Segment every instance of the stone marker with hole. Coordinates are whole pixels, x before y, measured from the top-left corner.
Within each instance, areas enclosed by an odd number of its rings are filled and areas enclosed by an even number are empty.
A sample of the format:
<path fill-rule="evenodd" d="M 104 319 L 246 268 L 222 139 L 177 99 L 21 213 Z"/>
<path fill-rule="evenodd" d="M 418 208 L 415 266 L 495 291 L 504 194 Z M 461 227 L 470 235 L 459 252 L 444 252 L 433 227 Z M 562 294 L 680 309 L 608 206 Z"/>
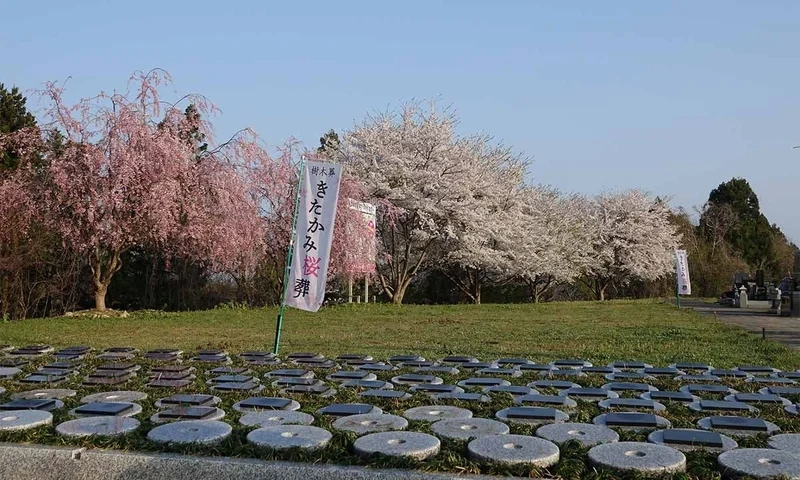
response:
<path fill-rule="evenodd" d="M 724 476 L 746 476 L 758 479 L 770 479 L 782 477 L 793 479 L 800 479 L 800 456 L 788 451 L 764 448 L 741 448 L 722 453 L 717 458 L 720 469 Z"/>
<path fill-rule="evenodd" d="M 408 421 L 404 418 L 399 416 L 387 414 L 364 414 L 360 415 L 354 415 L 340 418 L 333 422 L 332 427 L 338 430 L 350 431 L 358 435 L 362 435 L 380 432 L 404 430 L 408 427 Z"/>
<path fill-rule="evenodd" d="M 138 428 L 140 424 L 138 420 L 131 418 L 112 416 L 99 417 L 93 416 L 67 421 L 60 424 L 56 427 L 56 432 L 60 435 L 70 437 L 111 436 L 125 435 L 132 432 Z"/>
<path fill-rule="evenodd" d="M 132 403 L 141 401 L 146 399 L 149 397 L 146 393 L 134 391 L 114 391 L 110 392 L 104 392 L 88 395 L 81 398 L 80 402 L 84 404 L 99 402 L 112 403 Z"/>
<path fill-rule="evenodd" d="M 483 464 L 517 465 L 522 464 L 545 468 L 558 463 L 560 456 L 560 450 L 555 444 L 542 438 L 520 435 L 491 435 L 478 438 L 470 442 L 467 447 L 469 455 L 471 459 Z"/>
<path fill-rule="evenodd" d="M 456 440 L 467 440 L 488 435 L 504 435 L 509 433 L 509 427 L 505 424 L 498 421 L 481 418 L 457 418 L 443 420 L 436 422 L 431 425 L 431 430 L 438 436 L 449 439 Z"/>
<path fill-rule="evenodd" d="M 275 411 L 255 411 L 246 413 L 239 418 L 239 423 L 246 426 L 255 426 L 260 428 L 284 425 L 310 425 L 315 421 L 312 415 L 297 411 L 279 410 Z"/>
<path fill-rule="evenodd" d="M 606 427 L 596 425 L 581 423 L 554 423 L 539 427 L 536 431 L 536 435 L 557 444 L 561 444 L 574 440 L 585 446 L 589 447 L 600 444 L 617 442 L 620 436 L 612 430 Z"/>
<path fill-rule="evenodd" d="M 168 423 L 154 428 L 148 432 L 147 437 L 150 440 L 157 443 L 200 444 L 212 444 L 219 443 L 230 435 L 232 431 L 232 427 L 225 422 L 214 420 L 188 420 L 172 423 Z"/>
<path fill-rule="evenodd" d="M 668 429 L 664 430 L 658 430 L 649 434 L 648 441 L 652 443 L 666 445 L 681 451 L 686 452 L 700 450 L 706 450 L 712 452 L 719 452 L 731 450 L 738 447 L 737 442 L 728 436 L 713 432 L 695 429 Z"/>
<path fill-rule="evenodd" d="M 413 432 L 384 432 L 368 434 L 357 439 L 352 447 L 357 455 L 364 456 L 376 454 L 398 457 L 404 457 L 422 460 L 435 456 L 439 452 L 441 443 L 435 436 L 423 433 Z"/>
<path fill-rule="evenodd" d="M 780 434 L 770 437 L 767 444 L 772 448 L 789 452 L 800 455 L 800 434 L 793 433 L 795 434 Z"/>
<path fill-rule="evenodd" d="M 509 423 L 515 424 L 536 425 L 540 425 L 552 423 L 562 423 L 569 420 L 569 415 L 559 410 L 552 408 L 523 406 L 521 407 L 510 407 L 496 412 L 496 417 L 500 420 Z"/>
<path fill-rule="evenodd" d="M 258 446 L 265 447 L 276 450 L 280 450 L 292 448 L 299 448 L 305 450 L 316 450 L 324 447 L 328 444 L 332 437 L 331 433 L 324 429 L 316 427 L 304 425 L 279 425 L 279 426 L 259 428 L 251 432 L 247 435 L 248 442 Z"/>
<path fill-rule="evenodd" d="M 661 474 L 683 472 L 686 468 L 686 458 L 684 454 L 677 450 L 668 446 L 637 442 L 618 442 L 595 446 L 589 450 L 588 455 L 590 462 L 596 465 L 610 468 L 616 470 L 638 472 L 648 474 Z"/>
<path fill-rule="evenodd" d="M 12 431 L 25 430 L 51 424 L 54 416 L 49 411 L 37 410 L 12 410 L 0 412 L 0 431 Z"/>
<path fill-rule="evenodd" d="M 435 422 L 446 419 L 461 419 L 472 418 L 473 412 L 467 409 L 453 406 L 441 405 L 433 406 L 422 406 L 406 409 L 401 415 L 410 420 L 417 421 Z"/>

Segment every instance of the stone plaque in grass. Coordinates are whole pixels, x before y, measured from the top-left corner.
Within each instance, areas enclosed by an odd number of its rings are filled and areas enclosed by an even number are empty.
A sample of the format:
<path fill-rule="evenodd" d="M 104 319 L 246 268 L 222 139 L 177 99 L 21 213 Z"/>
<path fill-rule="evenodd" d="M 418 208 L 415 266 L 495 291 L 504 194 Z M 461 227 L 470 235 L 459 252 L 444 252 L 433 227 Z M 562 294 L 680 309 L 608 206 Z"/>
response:
<path fill-rule="evenodd" d="M 792 379 L 792 380 L 796 380 L 800 379 L 800 372 L 777 372 L 776 374 L 778 377 Z"/>
<path fill-rule="evenodd" d="M 604 424 L 611 427 L 616 426 L 640 427 L 647 428 L 657 428 L 659 424 L 657 416 L 652 414 L 638 413 L 623 412 L 619 413 L 613 413 L 605 414 L 604 419 Z"/>
<path fill-rule="evenodd" d="M 127 377 L 130 378 L 134 375 L 132 371 L 128 370 L 97 370 L 88 374 L 88 378 L 103 378 L 107 379 L 118 378 L 123 378 Z"/>
<path fill-rule="evenodd" d="M 751 418 L 731 416 L 719 416 L 708 418 L 710 426 L 714 429 L 751 431 L 762 432 L 769 432 L 769 425 L 763 419 L 757 418 Z"/>
<path fill-rule="evenodd" d="M 440 401 L 474 402 L 487 403 L 491 401 L 491 398 L 485 395 L 478 393 L 442 393 L 435 396 L 436 399 Z"/>
<path fill-rule="evenodd" d="M 545 389 L 550 388 L 554 389 L 563 390 L 571 388 L 579 388 L 580 385 L 569 381 L 561 380 L 538 380 L 527 385 L 527 386 L 536 388 Z"/>
<path fill-rule="evenodd" d="M 406 392 L 394 390 L 376 389 L 371 390 L 367 390 L 359 393 L 359 397 L 382 398 L 398 400 L 406 400 L 412 397 Z"/>
<path fill-rule="evenodd" d="M 389 362 L 393 363 L 417 361 L 425 361 L 425 358 L 417 355 L 403 354 L 405 355 L 396 355 L 389 358 Z"/>
<path fill-rule="evenodd" d="M 505 366 L 509 365 L 514 366 L 533 364 L 536 362 L 526 358 L 512 357 L 502 357 L 494 362 L 500 366 Z"/>
<path fill-rule="evenodd" d="M 81 354 L 85 354 L 91 351 L 91 347 L 87 346 L 79 345 L 81 346 L 72 346 L 60 349 L 59 352 L 68 352 Z"/>
<path fill-rule="evenodd" d="M 289 386 L 281 390 L 281 393 L 286 394 L 306 394 L 324 396 L 335 394 L 336 390 L 332 389 L 328 386 L 322 383 L 318 383 L 313 385 L 299 385 Z"/>
<path fill-rule="evenodd" d="M 0 410 L 6 411 L 13 410 L 36 410 L 49 411 L 57 408 L 59 403 L 64 404 L 54 399 L 17 399 L 7 403 L 0 405 Z"/>
<path fill-rule="evenodd" d="M 696 371 L 708 371 L 714 368 L 706 364 L 695 362 L 679 362 L 671 366 L 679 370 Z"/>
<path fill-rule="evenodd" d="M 525 371 L 532 371 L 536 372 L 553 370 L 556 368 L 550 365 L 532 364 L 523 364 L 519 365 L 519 369 L 524 372 Z"/>
<path fill-rule="evenodd" d="M 440 366 L 420 367 L 414 368 L 413 373 L 435 373 L 453 375 L 459 375 L 459 370 L 453 366 L 443 365 L 445 366 Z"/>
<path fill-rule="evenodd" d="M 145 358 L 156 361 L 175 361 L 180 359 L 180 356 L 176 354 L 166 353 L 145 353 Z"/>
<path fill-rule="evenodd" d="M 505 393 L 513 395 L 511 396 L 528 395 L 534 393 L 533 389 L 529 387 L 525 386 L 505 385 L 496 385 L 485 388 L 484 391 L 485 393 L 496 394 L 500 394 Z"/>
<path fill-rule="evenodd" d="M 151 370 L 152 374 L 163 373 L 173 373 L 190 372 L 195 370 L 191 367 L 183 365 L 173 365 L 167 364 L 165 365 L 152 366 Z"/>
<path fill-rule="evenodd" d="M 321 383 L 319 379 L 313 378 L 292 378 L 280 377 L 272 382 L 272 386 L 280 387 L 297 386 L 306 386 L 313 385 Z"/>
<path fill-rule="evenodd" d="M 347 388 L 366 389 L 386 389 L 390 390 L 395 387 L 389 382 L 385 382 L 380 380 L 349 380 L 341 383 L 341 387 Z"/>
<path fill-rule="evenodd" d="M 201 406 L 205 406 L 214 405 L 216 397 L 204 394 L 177 394 L 160 400 L 161 405 L 168 406 L 180 405 Z"/>
<path fill-rule="evenodd" d="M 187 372 L 178 372 L 176 373 L 165 372 L 161 373 L 154 373 L 150 375 L 153 380 L 190 380 L 194 378 L 192 374 Z"/>
<path fill-rule="evenodd" d="M 353 359 L 349 360 L 345 360 L 343 361 L 345 365 L 350 366 L 356 366 L 356 367 L 364 365 L 369 365 L 375 363 L 374 360 L 370 359 L 371 360 L 363 359 Z"/>
<path fill-rule="evenodd" d="M 405 374 L 403 375 L 396 376 L 391 379 L 391 381 L 396 384 L 440 384 L 444 381 L 439 377 L 431 375 L 411 374 Z"/>
<path fill-rule="evenodd" d="M 625 370 L 637 370 L 651 367 L 652 366 L 639 361 L 616 361 L 609 365 L 614 368 Z"/>
<path fill-rule="evenodd" d="M 66 376 L 57 375 L 31 374 L 19 380 L 19 382 L 23 383 L 42 384 L 42 383 L 55 384 L 62 382 L 66 380 Z"/>
<path fill-rule="evenodd" d="M 211 387 L 215 390 L 223 391 L 227 392 L 234 391 L 256 391 L 264 388 L 257 384 L 252 381 L 247 381 L 245 382 L 232 382 L 215 384 Z"/>
<path fill-rule="evenodd" d="M 556 369 L 545 371 L 539 372 L 539 376 L 549 378 L 569 378 L 584 377 L 587 375 L 581 369 L 575 368 L 564 368 L 562 369 Z"/>
<path fill-rule="evenodd" d="M 85 358 L 86 354 L 80 354 L 68 352 L 66 353 L 61 352 L 57 352 L 53 354 L 57 359 L 66 360 L 80 360 Z"/>
<path fill-rule="evenodd" d="M 728 378 L 745 379 L 749 377 L 750 375 L 744 371 L 737 370 L 717 369 L 709 371 L 710 375 L 722 378 Z"/>
<path fill-rule="evenodd" d="M 180 355 L 184 352 L 178 349 L 167 348 L 163 348 L 161 349 L 152 349 L 145 353 L 150 354 L 150 353 L 154 354 L 165 354 Z"/>
<path fill-rule="evenodd" d="M 230 367 L 227 366 L 223 367 L 217 367 L 208 372 L 215 375 L 242 375 L 251 373 L 251 371 L 244 367 Z"/>
<path fill-rule="evenodd" d="M 97 355 L 96 358 L 97 360 L 108 361 L 115 361 L 130 360 L 135 358 L 135 354 L 131 353 L 120 353 L 107 352 Z"/>
<path fill-rule="evenodd" d="M 755 412 L 758 410 L 746 403 L 735 401 L 700 400 L 702 401 L 690 403 L 689 408 L 696 411 L 724 411 L 747 412 Z"/>
<path fill-rule="evenodd" d="M 770 386 L 759 390 L 759 393 L 766 393 L 779 395 L 786 396 L 800 396 L 800 387 L 792 387 L 774 386 Z"/>
<path fill-rule="evenodd" d="M 214 407 L 196 406 L 178 406 L 159 412 L 158 414 L 161 419 L 166 419 L 175 420 L 179 419 L 192 420 L 203 420 L 216 414 L 218 409 Z"/>
<path fill-rule="evenodd" d="M 23 355 L 28 356 L 43 355 L 49 353 L 53 351 L 52 347 L 48 345 L 29 345 L 10 351 L 8 355 Z"/>
<path fill-rule="evenodd" d="M 605 378 L 612 381 L 620 381 L 637 380 L 650 379 L 654 377 L 638 372 L 616 372 L 609 374 L 605 375 Z"/>
<path fill-rule="evenodd" d="M 282 363 L 280 359 L 274 358 L 264 358 L 246 357 L 242 359 L 250 365 L 257 366 L 276 366 Z"/>
<path fill-rule="evenodd" d="M 497 412 L 496 417 L 501 420 L 511 423 L 522 424 L 541 424 L 557 422 L 563 422 L 569 420 L 569 415 L 557 409 L 544 407 L 510 407 Z"/>
<path fill-rule="evenodd" d="M 9 379 L 23 372 L 21 369 L 14 367 L 0 367 L 0 379 Z M 52 375 L 52 372 L 39 372 L 42 374 L 46 374 Z M 63 372 L 62 370 L 58 372 Z"/>
<path fill-rule="evenodd" d="M 234 383 L 252 382 L 255 383 L 256 381 L 253 376 L 243 375 L 220 375 L 222 376 L 215 377 L 208 380 L 208 384 Z"/>
<path fill-rule="evenodd" d="M 530 404 L 537 405 L 552 405 L 564 408 L 573 408 L 578 404 L 572 399 L 563 395 L 549 395 L 532 394 L 528 395 L 519 396 L 514 399 L 514 403 L 522 405 Z"/>
<path fill-rule="evenodd" d="M 676 368 L 672 367 L 654 367 L 650 368 L 646 368 L 642 370 L 642 373 L 653 376 L 673 376 L 680 375 L 684 373 Z"/>
<path fill-rule="evenodd" d="M 155 388 L 184 388 L 192 384 L 192 380 L 185 379 L 179 380 L 174 380 L 159 378 L 153 378 L 147 385 L 148 387 Z"/>
<path fill-rule="evenodd" d="M 605 366 L 594 366 L 590 367 L 583 367 L 579 370 L 586 374 L 600 374 L 605 375 L 614 373 L 617 371 L 614 368 Z"/>
<path fill-rule="evenodd" d="M 224 350 L 216 349 L 208 349 L 204 350 L 200 350 L 195 353 L 198 356 L 227 356 L 228 352 Z"/>
<path fill-rule="evenodd" d="M 316 377 L 314 373 L 308 370 L 304 369 L 280 369 L 265 373 L 264 376 L 267 377 L 290 378 L 311 378 Z"/>
<path fill-rule="evenodd" d="M 335 368 L 336 364 L 331 360 L 327 359 L 307 358 L 293 359 L 293 363 L 300 365 L 304 365 L 313 368 L 326 369 Z"/>
<path fill-rule="evenodd" d="M 448 384 L 418 384 L 410 387 L 410 391 L 414 392 L 418 392 L 430 394 L 450 393 L 459 392 L 463 392 L 463 390 L 457 386 Z"/>
<path fill-rule="evenodd" d="M 260 351 L 246 351 L 248 352 L 243 352 L 238 355 L 241 357 L 245 357 L 264 359 L 273 359 L 278 357 L 272 352 Z"/>
<path fill-rule="evenodd" d="M 347 353 L 345 354 L 341 354 L 336 357 L 336 360 L 348 361 L 351 360 L 359 360 L 370 361 L 374 358 L 372 356 L 364 354 L 359 354 Z"/>
<path fill-rule="evenodd" d="M 689 384 L 691 385 L 686 385 L 680 388 L 680 390 L 688 393 L 695 394 L 702 394 L 706 393 L 715 394 L 723 394 L 736 393 L 724 385 Z"/>
<path fill-rule="evenodd" d="M 122 362 L 120 363 L 106 363 L 99 366 L 97 368 L 98 371 L 135 371 L 140 368 L 137 364 L 128 362 Z"/>
<path fill-rule="evenodd" d="M 130 412 L 135 409 L 135 405 L 131 403 L 101 402 L 95 402 L 80 406 L 74 410 L 75 414 L 90 416 L 120 416 Z"/>
<path fill-rule="evenodd" d="M 370 372 L 355 370 L 357 371 L 339 371 L 334 373 L 327 376 L 326 379 L 333 381 L 363 380 L 367 379 L 370 380 L 375 380 L 376 378 L 375 374 L 369 373 Z"/>
<path fill-rule="evenodd" d="M 204 363 L 226 363 L 230 362 L 230 358 L 226 356 L 211 356 L 199 355 L 192 358 L 192 361 Z"/>
<path fill-rule="evenodd" d="M 318 353 L 314 352 L 295 352 L 288 354 L 286 358 L 291 360 L 300 359 L 320 358 L 324 358 L 324 356 Z"/>
<path fill-rule="evenodd" d="M 460 367 L 467 370 L 477 370 L 496 367 L 496 365 L 492 363 L 488 362 L 466 362 L 461 364 L 460 363 Z"/>
<path fill-rule="evenodd" d="M 0 359 L 0 367 L 13 368 L 17 368 L 28 365 L 31 361 L 20 358 L 6 358 L 4 359 Z"/>
<path fill-rule="evenodd" d="M 676 381 L 687 382 L 696 382 L 713 383 L 722 382 L 722 378 L 720 377 L 704 373 L 700 374 L 692 374 L 680 375 L 674 378 Z"/>
<path fill-rule="evenodd" d="M 757 374 L 771 374 L 777 372 L 778 370 L 770 366 L 760 365 L 744 365 L 740 366 L 736 366 L 736 370 L 756 375 Z"/>
<path fill-rule="evenodd" d="M 617 392 L 631 391 L 632 392 L 645 392 L 657 390 L 657 388 L 647 384 L 642 383 L 624 382 L 612 382 L 603 385 L 602 388 Z"/>
<path fill-rule="evenodd" d="M 580 387 L 576 388 L 574 387 L 560 392 L 560 394 L 572 397 L 597 399 L 610 398 L 618 398 L 617 394 L 609 390 L 601 388 L 588 388 Z"/>
<path fill-rule="evenodd" d="M 794 380 L 788 378 L 776 377 L 754 376 L 756 377 L 750 377 L 745 381 L 752 383 L 757 383 L 775 385 L 789 385 L 796 384 Z"/>
<path fill-rule="evenodd" d="M 397 369 L 392 365 L 381 363 L 371 363 L 367 364 L 358 366 L 358 370 L 375 371 L 389 371 Z"/>
<path fill-rule="evenodd" d="M 69 361 L 59 361 L 57 362 L 52 362 L 45 365 L 41 368 L 57 369 L 66 370 L 70 370 L 79 368 L 82 364 Z"/>
<path fill-rule="evenodd" d="M 455 364 L 470 363 L 476 363 L 480 361 L 477 358 L 469 356 L 447 356 L 439 360 L 443 363 L 451 363 Z"/>
<path fill-rule="evenodd" d="M 593 365 L 589 362 L 581 359 L 559 359 L 552 362 L 552 365 L 562 368 L 572 368 L 589 367 Z"/>
<path fill-rule="evenodd" d="M 667 408 L 662 404 L 652 400 L 628 398 L 619 398 L 617 399 L 606 399 L 599 402 L 600 407 L 607 410 L 613 410 L 617 409 L 622 410 L 640 410 L 663 411 Z"/>
<path fill-rule="evenodd" d="M 778 395 L 772 394 L 750 393 L 738 393 L 724 397 L 726 401 L 732 401 L 748 403 L 762 403 L 779 404 L 788 405 L 792 403 L 790 401 Z"/>
<path fill-rule="evenodd" d="M 667 429 L 662 432 L 662 443 L 669 445 L 690 445 L 711 448 L 723 448 L 723 440 L 721 435 L 717 433 L 698 430 L 686 429 Z"/>
<path fill-rule="evenodd" d="M 462 387 L 468 388 L 469 387 L 486 387 L 498 385 L 510 385 L 510 382 L 507 380 L 499 378 L 483 377 L 474 377 L 459 381 L 457 384 Z"/>
<path fill-rule="evenodd" d="M 425 367 L 431 367 L 437 365 L 436 363 L 428 361 L 408 361 L 406 362 L 400 362 L 396 365 L 402 368 Z"/>
<path fill-rule="evenodd" d="M 110 353 L 132 353 L 136 351 L 137 350 L 133 347 L 111 347 L 103 349 L 103 352 Z"/>
<path fill-rule="evenodd" d="M 318 410 L 317 414 L 329 415 L 339 417 L 346 416 L 359 415 L 371 413 L 382 413 L 382 410 L 369 404 L 353 403 L 347 403 L 345 404 L 332 404 Z"/>
<path fill-rule="evenodd" d="M 239 402 L 239 406 L 244 409 L 263 410 L 281 410 L 290 406 L 294 402 L 290 399 L 275 397 L 253 397 Z"/>
<path fill-rule="evenodd" d="M 687 392 L 663 391 L 652 391 L 642 395 L 642 398 L 658 401 L 670 401 L 686 403 L 690 403 L 698 399 L 694 396 Z"/>

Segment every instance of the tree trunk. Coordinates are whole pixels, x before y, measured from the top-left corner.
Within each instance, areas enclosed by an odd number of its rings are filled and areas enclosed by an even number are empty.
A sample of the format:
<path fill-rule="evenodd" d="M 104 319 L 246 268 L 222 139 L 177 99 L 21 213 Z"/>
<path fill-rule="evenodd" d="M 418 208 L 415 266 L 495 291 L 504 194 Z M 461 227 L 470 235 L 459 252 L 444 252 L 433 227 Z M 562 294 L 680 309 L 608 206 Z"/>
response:
<path fill-rule="evenodd" d="M 107 285 L 97 284 L 95 290 L 95 309 L 99 311 L 106 311 L 106 303 L 105 303 L 107 291 Z"/>
<path fill-rule="evenodd" d="M 601 286 L 597 286 L 599 287 L 599 300 L 602 301 L 600 302 L 605 301 L 605 290 L 607 286 L 607 283 L 606 283 Z"/>
<path fill-rule="evenodd" d="M 392 303 L 396 305 L 401 305 L 403 302 L 403 298 L 406 290 L 406 286 L 399 286 L 393 293 L 391 297 Z"/>

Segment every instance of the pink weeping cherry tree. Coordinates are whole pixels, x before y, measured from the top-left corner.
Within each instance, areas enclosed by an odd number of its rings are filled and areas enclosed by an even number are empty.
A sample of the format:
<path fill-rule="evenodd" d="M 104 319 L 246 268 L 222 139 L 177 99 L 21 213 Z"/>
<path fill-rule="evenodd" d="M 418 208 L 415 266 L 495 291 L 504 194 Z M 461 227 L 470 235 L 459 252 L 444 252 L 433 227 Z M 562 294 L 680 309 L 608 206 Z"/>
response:
<path fill-rule="evenodd" d="M 66 244 L 85 255 L 92 274 L 96 310 L 105 310 L 107 289 L 114 275 L 122 267 L 121 254 L 136 246 L 147 246 L 168 254 L 178 254 L 222 268 L 233 263 L 254 261 L 263 247 L 264 233 L 257 206 L 242 172 L 243 158 L 251 149 L 252 138 L 241 134 L 215 149 L 209 124 L 199 120 L 215 108 L 200 95 L 186 95 L 181 101 L 192 105 L 200 115 L 186 116 L 177 104 L 162 102 L 160 89 L 172 83 L 169 74 L 161 69 L 145 73 L 137 72 L 130 78 L 126 93 L 102 94 L 68 105 L 64 99 L 64 87 L 50 82 L 42 93 L 47 102 L 45 113 L 50 125 L 62 133 L 66 141 L 57 151 L 49 151 L 43 199 L 53 226 Z M 198 152 L 191 132 L 201 132 L 211 144 L 211 149 Z"/>

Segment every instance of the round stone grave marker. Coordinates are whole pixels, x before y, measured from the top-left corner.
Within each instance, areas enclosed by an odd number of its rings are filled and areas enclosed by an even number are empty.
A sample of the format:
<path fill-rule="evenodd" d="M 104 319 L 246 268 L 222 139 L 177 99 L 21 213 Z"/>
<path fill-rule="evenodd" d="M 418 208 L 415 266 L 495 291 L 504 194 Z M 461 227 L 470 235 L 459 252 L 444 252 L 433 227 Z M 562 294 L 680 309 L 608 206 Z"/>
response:
<path fill-rule="evenodd" d="M 305 450 L 315 450 L 323 447 L 328 444 L 332 437 L 331 433 L 324 429 L 316 427 L 303 425 L 281 425 L 279 426 L 260 428 L 250 432 L 247 436 L 248 442 L 260 446 L 278 450 L 293 448 L 299 448 Z"/>
<path fill-rule="evenodd" d="M 22 371 L 22 370 L 18 368 L 12 367 L 0 367 L 0 379 L 5 379 L 10 378 L 23 372 Z"/>
<path fill-rule="evenodd" d="M 132 403 L 141 401 L 146 399 L 149 397 L 146 393 L 135 391 L 113 391 L 109 392 L 102 392 L 85 396 L 79 401 L 84 404 L 97 402 L 110 403 Z"/>
<path fill-rule="evenodd" d="M 435 435 L 445 438 L 456 440 L 467 440 L 488 435 L 504 435 L 509 433 L 509 427 L 504 423 L 492 420 L 481 418 L 457 418 L 451 419 L 441 420 L 432 424 L 431 429 Z"/>
<path fill-rule="evenodd" d="M 274 411 L 266 411 L 250 412 L 246 413 L 239 418 L 239 423 L 246 426 L 256 426 L 260 428 L 271 427 L 283 425 L 311 425 L 315 419 L 312 415 L 296 411 L 276 410 Z"/>
<path fill-rule="evenodd" d="M 155 414 L 150 417 L 150 421 L 155 424 L 159 424 L 173 422 L 195 420 L 209 421 L 216 420 L 222 420 L 225 416 L 225 412 L 219 408 L 215 408 L 214 412 L 201 418 L 172 418 L 162 415 L 166 412 L 169 412 L 169 410 L 162 411 Z M 187 408 L 193 408 L 192 406 Z"/>
<path fill-rule="evenodd" d="M 617 442 L 620 436 L 612 430 L 606 427 L 596 425 L 581 423 L 555 423 L 542 426 L 537 429 L 536 435 L 557 444 L 561 444 L 573 440 L 590 447 L 601 444 Z"/>
<path fill-rule="evenodd" d="M 141 423 L 137 420 L 132 418 L 109 416 L 107 417 L 86 417 L 68 421 L 59 424 L 56 428 L 56 432 L 62 436 L 73 437 L 106 436 L 115 436 L 127 434 L 137 429 Z"/>
<path fill-rule="evenodd" d="M 560 450 L 554 443 L 540 438 L 520 435 L 491 435 L 478 438 L 470 442 L 467 446 L 470 458 L 484 464 L 502 464 L 507 465 L 526 464 L 541 467 L 548 467 L 558 463 L 560 455 Z"/>
<path fill-rule="evenodd" d="M 701 429 L 721 432 L 732 436 L 745 437 L 754 436 L 765 433 L 769 435 L 775 434 L 776 432 L 780 431 L 780 427 L 769 421 L 763 420 L 764 423 L 758 428 L 747 426 L 737 426 L 736 424 L 724 425 L 712 425 L 712 418 L 730 419 L 736 421 L 756 421 L 762 419 L 744 417 L 730 416 L 719 416 L 717 417 L 706 417 L 699 420 L 696 425 Z"/>
<path fill-rule="evenodd" d="M 25 391 L 12 394 L 11 398 L 16 400 L 17 399 L 57 399 L 62 400 L 65 398 L 76 396 L 76 391 L 68 389 L 38 389 L 36 390 Z"/>
<path fill-rule="evenodd" d="M 220 442 L 229 436 L 232 431 L 232 427 L 225 422 L 214 420 L 189 420 L 165 424 L 154 428 L 148 432 L 147 436 L 149 440 L 158 443 L 176 443 L 189 444 L 193 443 L 206 444 L 212 444 Z"/>
<path fill-rule="evenodd" d="M 788 451 L 764 448 L 744 448 L 733 450 L 720 454 L 717 460 L 724 476 L 745 476 L 758 479 L 770 479 L 782 477 L 793 479 L 800 479 L 800 456 Z"/>
<path fill-rule="evenodd" d="M 266 403 L 264 407 L 260 408 L 249 406 L 254 403 L 247 403 L 249 399 L 237 402 L 233 406 L 234 410 L 242 413 L 277 410 L 295 411 L 300 409 L 300 403 L 294 400 L 286 399 L 291 401 L 281 408 L 268 408 L 269 402 L 276 402 L 283 401 L 284 399 L 277 397 L 256 397 L 260 399 L 264 398 Z M 246 405 L 242 405 L 243 401 Z M 278 402 L 274 405 L 279 405 Z"/>
<path fill-rule="evenodd" d="M 429 434 L 414 432 L 385 432 L 369 434 L 359 438 L 355 441 L 353 448 L 356 454 L 364 456 L 379 454 L 398 457 L 405 457 L 423 460 L 434 456 L 439 452 L 441 443 L 439 439 Z"/>
<path fill-rule="evenodd" d="M 137 415 L 141 413 L 142 409 L 141 405 L 135 403 L 125 402 L 108 402 L 106 403 L 124 404 L 132 406 L 130 408 L 117 414 L 112 414 L 90 413 L 80 413 L 76 412 L 77 408 L 69 411 L 69 414 L 74 417 L 81 418 L 92 417 L 96 416 L 125 417 L 132 417 Z M 86 404 L 81 406 L 91 405 L 90 404 Z"/>
<path fill-rule="evenodd" d="M 660 474 L 686 471 L 686 458 L 684 454 L 673 448 L 662 445 L 638 442 L 618 442 L 599 445 L 590 449 L 588 453 L 589 460 L 594 464 L 611 468 L 616 470 L 631 471 L 649 474 Z"/>
<path fill-rule="evenodd" d="M 404 430 L 408 427 L 408 421 L 404 418 L 399 416 L 387 414 L 371 414 L 354 415 L 340 418 L 334 421 L 332 425 L 335 429 L 349 431 L 359 435 L 381 432 Z"/>
<path fill-rule="evenodd" d="M 787 451 L 796 454 L 800 454 L 800 434 L 778 434 L 769 438 L 768 443 L 770 447 L 774 449 Z"/>
<path fill-rule="evenodd" d="M 473 414 L 470 410 L 454 406 L 438 405 L 432 406 L 421 406 L 408 409 L 402 413 L 402 416 L 410 420 L 417 421 L 435 422 L 446 419 L 461 419 L 472 418 Z"/>
<path fill-rule="evenodd" d="M 665 445 L 678 450 L 685 452 L 700 450 L 706 450 L 712 452 L 719 452 L 726 451 L 738 448 L 737 442 L 731 438 L 725 435 L 717 434 L 722 443 L 721 447 L 717 446 L 700 444 L 701 443 L 693 443 L 688 439 L 685 443 L 665 442 L 665 432 L 670 432 L 683 433 L 690 437 L 694 433 L 711 433 L 704 430 L 690 429 L 672 429 L 668 430 L 658 430 L 651 432 L 648 436 L 648 442 L 656 444 Z"/>
<path fill-rule="evenodd" d="M 47 425 L 52 423 L 53 416 L 49 411 L 33 410 L 12 410 L 10 411 L 4 411 L 0 412 L 0 431 L 9 431 L 24 430 L 39 427 L 37 426 Z"/>

